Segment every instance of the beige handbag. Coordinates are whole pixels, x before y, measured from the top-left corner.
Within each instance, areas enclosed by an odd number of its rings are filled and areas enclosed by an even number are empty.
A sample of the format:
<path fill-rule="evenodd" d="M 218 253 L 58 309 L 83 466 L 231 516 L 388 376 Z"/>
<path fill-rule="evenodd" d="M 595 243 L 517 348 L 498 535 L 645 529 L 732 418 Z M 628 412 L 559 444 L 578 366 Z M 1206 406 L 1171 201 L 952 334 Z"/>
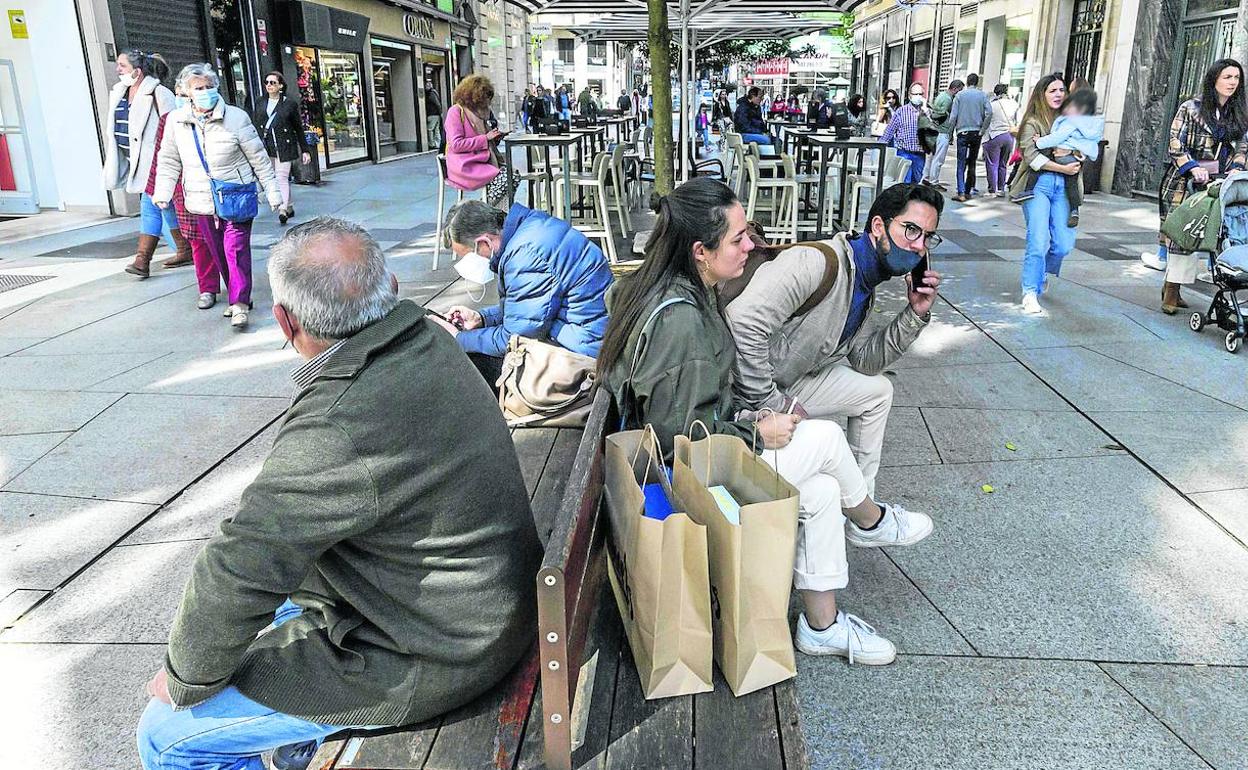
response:
<path fill-rule="evenodd" d="M 596 382 L 596 360 L 549 343 L 516 335 L 511 338 L 498 383 L 500 408 L 510 427 L 584 427 L 591 406 Z"/>

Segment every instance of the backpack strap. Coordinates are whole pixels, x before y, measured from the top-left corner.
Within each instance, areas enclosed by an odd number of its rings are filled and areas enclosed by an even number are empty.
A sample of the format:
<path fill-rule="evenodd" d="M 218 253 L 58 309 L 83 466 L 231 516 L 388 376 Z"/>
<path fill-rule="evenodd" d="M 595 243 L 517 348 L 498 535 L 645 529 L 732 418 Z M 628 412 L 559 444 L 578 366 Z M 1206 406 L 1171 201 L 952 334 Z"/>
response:
<path fill-rule="evenodd" d="M 811 241 L 793 244 L 795 246 L 812 247 L 821 252 L 825 259 L 825 268 L 823 276 L 815 291 L 797 309 L 791 317 L 799 317 L 808 313 L 825 299 L 835 284 L 839 276 L 840 257 L 828 243 L 821 241 Z"/>
<path fill-rule="evenodd" d="M 662 302 L 654 308 L 644 323 L 637 339 L 637 343 L 631 363 L 628 378 L 621 386 L 621 395 L 630 403 L 624 404 L 619 404 L 621 414 L 620 419 L 620 430 L 624 430 L 633 408 L 631 388 L 636 369 L 641 359 L 642 348 L 641 343 L 647 332 L 660 313 L 669 306 L 682 303 L 693 305 L 692 301 L 682 297 L 673 297 Z"/>

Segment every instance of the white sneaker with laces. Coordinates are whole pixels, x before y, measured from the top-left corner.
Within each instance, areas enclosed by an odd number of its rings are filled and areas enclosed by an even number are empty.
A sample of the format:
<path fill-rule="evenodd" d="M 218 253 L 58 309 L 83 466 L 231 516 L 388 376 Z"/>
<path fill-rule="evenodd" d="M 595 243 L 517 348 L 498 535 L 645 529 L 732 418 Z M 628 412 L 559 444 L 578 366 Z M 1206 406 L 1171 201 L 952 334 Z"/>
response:
<path fill-rule="evenodd" d="M 934 527 L 933 520 L 927 514 L 909 511 L 896 504 L 880 503 L 883 513 L 880 523 L 872 530 L 865 530 L 850 521 L 847 526 L 846 540 L 859 547 L 884 547 L 912 545 L 921 541 L 931 534 Z"/>
<path fill-rule="evenodd" d="M 1140 256 L 1140 260 L 1145 266 L 1155 270 L 1164 271 L 1167 266 L 1167 260 L 1162 258 L 1158 252 L 1154 251 L 1143 251 Z"/>
<path fill-rule="evenodd" d="M 1031 315 L 1042 315 L 1044 311 L 1043 307 L 1040 305 L 1037 294 L 1033 292 L 1027 292 L 1023 297 L 1021 305 L 1024 313 Z"/>
<path fill-rule="evenodd" d="M 795 638 L 795 647 L 805 654 L 820 656 L 835 655 L 848 658 L 849 662 L 867 665 L 888 665 L 896 659 L 896 648 L 892 642 L 878 634 L 874 628 L 856 616 L 838 610 L 836 622 L 823 631 L 816 631 L 811 628 L 804 613 L 800 613 Z"/>

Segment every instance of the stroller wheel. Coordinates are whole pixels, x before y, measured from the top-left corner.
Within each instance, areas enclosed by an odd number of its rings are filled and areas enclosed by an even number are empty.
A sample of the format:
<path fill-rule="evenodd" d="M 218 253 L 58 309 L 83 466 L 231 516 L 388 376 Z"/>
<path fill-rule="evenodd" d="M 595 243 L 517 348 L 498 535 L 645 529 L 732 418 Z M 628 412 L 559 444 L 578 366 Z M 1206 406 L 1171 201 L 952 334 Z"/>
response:
<path fill-rule="evenodd" d="M 1231 353 L 1237 353 L 1241 346 L 1241 339 L 1236 331 L 1231 331 L 1226 334 L 1224 341 L 1224 346 L 1227 351 Z"/>
<path fill-rule="evenodd" d="M 1202 331 L 1206 323 L 1204 315 L 1200 311 L 1191 313 L 1189 321 L 1189 326 L 1191 330 L 1198 333 Z"/>

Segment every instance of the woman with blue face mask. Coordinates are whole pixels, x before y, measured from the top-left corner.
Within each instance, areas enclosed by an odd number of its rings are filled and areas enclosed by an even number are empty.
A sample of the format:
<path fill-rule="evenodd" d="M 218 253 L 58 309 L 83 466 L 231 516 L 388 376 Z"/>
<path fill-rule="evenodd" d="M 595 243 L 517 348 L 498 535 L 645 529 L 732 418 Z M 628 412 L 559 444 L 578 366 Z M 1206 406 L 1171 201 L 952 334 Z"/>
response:
<path fill-rule="evenodd" d="M 453 207 L 447 214 L 444 234 L 458 259 L 454 266 L 462 278 L 481 289 L 497 280 L 499 305 L 479 309 L 455 305 L 448 310 L 449 322 L 432 317 L 451 333 L 491 385 L 497 380 L 512 335 L 538 339 L 586 356 L 596 357 L 608 322 L 604 296 L 613 281 L 609 264 L 599 247 L 564 221 L 515 203 L 506 213 L 478 200 L 466 200 Z"/>
<path fill-rule="evenodd" d="M 213 183 L 259 184 L 270 207 L 275 210 L 283 203 L 273 167 L 248 112 L 223 102 L 218 91 L 219 78 L 209 64 L 192 64 L 184 68 L 178 78 L 179 89 L 189 97 L 190 104 L 176 113 L 168 128 L 158 159 L 157 180 L 153 199 L 158 206 L 168 207 L 178 180 L 182 180 L 187 210 L 196 216 L 197 228 L 227 285 L 230 302 L 225 312 L 234 328 L 246 327 L 252 306 L 252 271 L 250 241 L 252 221 L 226 217 L 222 201 L 214 197 Z M 201 285 L 201 308 L 208 302 Z"/>

